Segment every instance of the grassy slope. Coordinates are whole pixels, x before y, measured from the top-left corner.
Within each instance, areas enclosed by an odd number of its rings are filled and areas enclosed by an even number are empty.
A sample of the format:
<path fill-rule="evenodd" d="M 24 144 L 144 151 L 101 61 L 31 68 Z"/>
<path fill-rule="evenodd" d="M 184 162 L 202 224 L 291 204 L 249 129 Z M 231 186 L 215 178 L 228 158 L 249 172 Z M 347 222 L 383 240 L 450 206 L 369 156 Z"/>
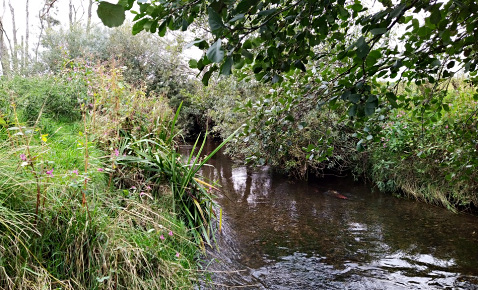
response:
<path fill-rule="evenodd" d="M 103 167 L 102 162 L 108 159 L 103 152 L 90 145 L 88 172 L 84 174 L 85 152 L 80 143 L 82 123 L 59 123 L 49 120 L 43 132 L 37 131 L 31 135 L 6 138 L 6 133 L 13 134 L 16 130 L 2 132 L 4 138 L 0 144 L 0 252 L 0 288 L 11 289 L 25 288 L 30 289 L 40 289 L 60 286 L 75 289 L 139 289 L 190 288 L 195 266 L 194 258 L 198 247 L 190 241 L 190 234 L 182 223 L 171 213 L 169 195 L 165 193 L 159 198 L 152 199 L 133 190 L 117 190 L 108 186 L 108 173 L 97 170 Z M 40 191 L 40 205 L 38 222 L 35 215 L 38 184 Z M 36 174 L 36 178 L 29 165 L 21 166 L 22 162 L 33 162 Z M 82 190 L 86 195 L 87 206 L 82 206 Z M 43 133 L 48 131 L 47 142 L 40 141 Z M 84 181 L 87 176 L 88 180 L 86 187 Z"/>

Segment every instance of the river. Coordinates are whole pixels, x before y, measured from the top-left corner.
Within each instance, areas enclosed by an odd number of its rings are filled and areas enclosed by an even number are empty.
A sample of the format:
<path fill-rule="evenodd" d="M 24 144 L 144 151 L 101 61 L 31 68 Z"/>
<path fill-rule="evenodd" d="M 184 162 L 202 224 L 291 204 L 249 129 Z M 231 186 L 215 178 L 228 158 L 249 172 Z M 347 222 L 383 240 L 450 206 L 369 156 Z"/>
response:
<path fill-rule="evenodd" d="M 209 272 L 201 284 L 200 289 L 478 289 L 478 217 L 464 214 L 453 214 L 445 209 L 385 194 L 351 178 L 331 176 L 303 181 L 293 180 L 266 167 L 256 169 L 234 165 L 231 160 L 220 151 L 201 172 L 206 180 L 215 181 L 221 185 L 221 192 L 217 194 L 217 201 L 223 211 L 222 231 L 216 235 L 218 245 L 213 249 L 209 249 L 203 264 Z M 208 141 L 205 151 L 211 151 L 216 144 Z M 347 199 L 330 194 L 331 190 L 337 191 Z M 191 146 L 184 146 L 183 152 L 191 150 Z"/>

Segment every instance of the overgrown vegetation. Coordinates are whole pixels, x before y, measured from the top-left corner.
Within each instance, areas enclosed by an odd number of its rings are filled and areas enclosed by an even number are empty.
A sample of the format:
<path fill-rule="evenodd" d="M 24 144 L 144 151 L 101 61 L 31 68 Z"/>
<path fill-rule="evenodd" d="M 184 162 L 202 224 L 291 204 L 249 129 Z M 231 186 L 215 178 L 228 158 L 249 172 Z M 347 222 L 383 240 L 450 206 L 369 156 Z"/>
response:
<path fill-rule="evenodd" d="M 55 287 L 70 289 L 165 289 L 190 288 L 196 279 L 198 247 L 204 246 L 203 239 L 209 244 L 215 230 L 212 221 L 215 206 L 207 183 L 200 180 L 196 173 L 200 167 L 199 158 L 183 163 L 175 150 L 178 133 L 175 124 L 178 117 L 169 106 L 166 98 L 131 86 L 123 81 L 122 72 L 113 64 L 90 66 L 86 60 L 73 59 L 64 62 L 64 69 L 55 75 L 13 79 L 2 81 L 0 168 L 0 227 L 2 234 L 0 242 L 0 288 L 13 289 L 21 288 L 36 289 Z"/>
<path fill-rule="evenodd" d="M 299 2 L 281 1 L 196 2 L 172 1 L 165 3 L 128 0 L 113 4 L 102 1 L 97 11 L 109 27 L 123 22 L 122 15 L 138 1 L 140 9 L 134 24 L 111 30 L 71 23 L 69 29 L 49 27 L 41 38 L 42 49 L 37 62 L 23 60 L 19 71 L 17 55 L 12 55 L 12 70 L 2 47 L 2 75 L 0 88 L 0 288 L 135 289 L 192 288 L 197 276 L 196 259 L 200 248 L 213 244 L 217 211 L 214 201 L 215 186 L 195 175 L 214 152 L 202 158 L 205 132 L 230 142 L 227 152 L 236 159 L 252 165 L 271 165 L 300 179 L 327 171 L 348 172 L 372 181 L 379 190 L 405 195 L 454 210 L 476 210 L 478 206 L 478 96 L 476 85 L 476 17 L 478 6 L 472 1 L 451 1 L 444 3 L 425 1 L 379 2 L 384 5 L 376 13 L 369 12 L 360 1 Z M 180 54 L 185 41 L 179 35 L 172 41 L 139 33 L 143 30 L 164 36 L 167 30 L 187 30 L 196 18 L 209 24 L 204 37 L 195 39 L 191 44 L 205 51 L 200 60 L 189 60 L 190 70 Z M 185 139 L 196 140 L 191 154 L 184 160 L 176 151 L 178 142 Z M 397 39 L 404 43 L 404 49 L 392 48 L 395 26 L 403 26 L 406 32 Z M 419 11 L 425 11 L 423 24 L 416 19 Z"/>

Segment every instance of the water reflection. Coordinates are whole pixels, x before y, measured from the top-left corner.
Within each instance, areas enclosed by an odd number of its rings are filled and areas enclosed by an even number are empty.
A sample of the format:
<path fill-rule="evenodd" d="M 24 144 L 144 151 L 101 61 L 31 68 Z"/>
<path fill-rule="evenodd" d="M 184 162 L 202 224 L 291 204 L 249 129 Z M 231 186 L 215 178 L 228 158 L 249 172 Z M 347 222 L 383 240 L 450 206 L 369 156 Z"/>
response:
<path fill-rule="evenodd" d="M 223 232 L 218 235 L 219 250 L 209 251 L 209 270 L 222 272 L 214 274 L 212 284 L 203 285 L 204 288 L 219 288 L 229 286 L 240 286 L 247 289 L 345 289 L 441 289 L 447 287 L 459 289 L 478 289 L 478 217 L 455 215 L 443 209 L 396 198 L 376 192 L 365 186 L 350 179 L 329 177 L 325 179 L 292 182 L 285 177 L 274 173 L 268 167 L 255 170 L 244 167 L 234 167 L 224 155 L 218 154 L 202 172 L 204 177 L 222 185 L 222 191 L 217 198 L 223 209 Z M 325 193 L 329 190 L 335 190 L 346 196 L 346 201 Z"/>

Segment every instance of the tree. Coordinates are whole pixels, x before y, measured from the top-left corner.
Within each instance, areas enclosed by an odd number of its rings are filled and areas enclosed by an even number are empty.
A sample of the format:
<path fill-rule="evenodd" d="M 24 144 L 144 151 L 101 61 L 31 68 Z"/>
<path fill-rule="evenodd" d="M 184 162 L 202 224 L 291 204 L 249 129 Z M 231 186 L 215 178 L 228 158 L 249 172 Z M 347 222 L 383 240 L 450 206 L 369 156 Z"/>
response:
<path fill-rule="evenodd" d="M 5 42 L 5 38 L 7 38 L 7 35 L 5 30 L 4 29 L 3 24 L 3 20 L 4 14 L 0 15 L 0 63 L 2 70 L 2 75 L 7 76 L 9 75 L 10 69 L 10 63 L 9 58 L 8 49 Z M 3 1 L 3 8 L 5 8 L 5 1 Z"/>
<path fill-rule="evenodd" d="M 206 85 L 214 70 L 226 75 L 248 64 L 258 79 L 275 83 L 283 81 L 283 74 L 292 70 L 306 71 L 312 69 L 310 62 L 327 58 L 327 63 L 336 64 L 332 72 L 327 66 L 312 80 L 303 93 L 320 95 L 321 101 L 333 101 L 340 98 L 350 103 L 349 115 L 372 115 L 380 102 L 384 100 L 397 107 L 396 91 L 390 90 L 378 96 L 371 90 L 379 79 L 395 79 L 399 81 L 412 81 L 417 84 L 430 83 L 432 87 L 424 98 L 432 98 L 440 82 L 461 71 L 467 74 L 471 81 L 477 82 L 476 72 L 478 61 L 478 4 L 471 0 L 442 2 L 425 0 L 404 0 L 394 5 L 388 0 L 379 1 L 383 6 L 376 12 L 370 12 L 361 1 L 330 0 L 314 1 L 299 0 L 235 1 L 226 0 L 214 1 L 163 1 L 121 0 L 116 4 L 101 2 L 98 7 L 98 15 L 106 26 L 117 26 L 123 22 L 125 11 L 132 9 L 135 1 L 140 7 L 134 19 L 133 34 L 143 30 L 164 35 L 167 29 L 186 31 L 190 24 L 202 17 L 207 17 L 212 38 L 195 40 L 193 44 L 206 51 L 201 59 L 190 64 L 202 71 L 203 81 Z M 394 31 L 400 31 L 401 35 L 394 46 L 388 39 Z M 324 90 L 323 83 L 334 85 Z M 355 28 L 357 37 L 349 37 Z M 422 20 L 418 13 L 426 15 Z"/>
<path fill-rule="evenodd" d="M 10 1 L 9 0 L 9 5 L 11 13 L 12 20 L 12 24 L 13 44 L 13 48 L 11 51 L 12 60 L 13 66 L 13 70 L 16 72 L 18 72 L 18 64 L 19 66 L 18 59 L 18 49 L 17 32 L 15 20 L 15 15 L 13 6 L 12 6 Z"/>

